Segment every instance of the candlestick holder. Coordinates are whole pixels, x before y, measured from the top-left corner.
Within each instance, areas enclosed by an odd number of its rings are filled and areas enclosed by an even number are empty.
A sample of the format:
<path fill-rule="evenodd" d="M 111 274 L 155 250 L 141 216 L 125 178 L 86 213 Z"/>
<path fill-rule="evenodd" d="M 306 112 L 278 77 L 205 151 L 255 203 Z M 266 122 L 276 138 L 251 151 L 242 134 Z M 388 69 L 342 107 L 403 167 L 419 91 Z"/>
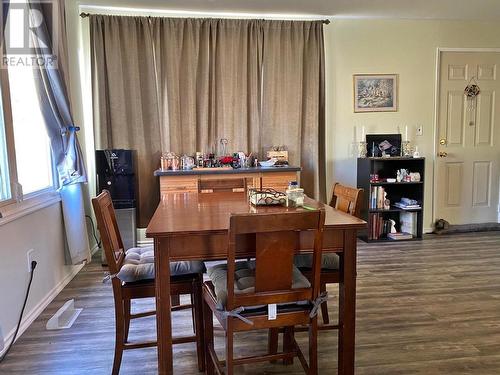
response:
<path fill-rule="evenodd" d="M 402 144 L 402 156 L 407 157 L 411 157 L 412 155 L 412 146 L 410 141 L 403 141 Z"/>
<path fill-rule="evenodd" d="M 360 141 L 359 143 L 358 141 L 357 148 L 358 148 L 357 153 L 359 158 L 366 158 L 367 156 L 367 142 Z"/>

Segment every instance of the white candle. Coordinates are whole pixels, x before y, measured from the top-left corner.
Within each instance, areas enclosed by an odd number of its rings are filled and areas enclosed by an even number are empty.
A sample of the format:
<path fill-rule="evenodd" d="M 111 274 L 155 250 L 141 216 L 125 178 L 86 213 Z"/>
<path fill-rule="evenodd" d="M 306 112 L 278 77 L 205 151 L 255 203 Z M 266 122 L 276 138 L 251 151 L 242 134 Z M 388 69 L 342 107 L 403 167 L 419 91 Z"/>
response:
<path fill-rule="evenodd" d="M 357 129 L 356 125 L 354 125 L 353 130 L 353 142 L 356 142 L 357 140 Z"/>
<path fill-rule="evenodd" d="M 405 141 L 408 141 L 408 127 L 406 124 L 405 129 Z"/>
<path fill-rule="evenodd" d="M 361 142 L 365 142 L 365 126 L 362 126 L 361 138 Z"/>

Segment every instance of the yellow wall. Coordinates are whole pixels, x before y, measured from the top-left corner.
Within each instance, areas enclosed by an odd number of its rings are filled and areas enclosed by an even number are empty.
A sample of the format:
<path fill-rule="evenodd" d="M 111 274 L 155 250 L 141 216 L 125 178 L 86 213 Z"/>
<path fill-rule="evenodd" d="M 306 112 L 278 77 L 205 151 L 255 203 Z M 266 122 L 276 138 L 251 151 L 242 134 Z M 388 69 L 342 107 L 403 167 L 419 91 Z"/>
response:
<path fill-rule="evenodd" d="M 350 146 L 353 136 L 353 126 L 365 126 L 367 133 L 396 132 L 397 126 L 409 126 L 410 138 L 419 148 L 420 153 L 427 158 L 425 210 L 424 227 L 431 228 L 432 216 L 434 125 L 436 69 L 437 48 L 500 48 L 500 24 L 474 21 L 402 20 L 378 19 L 335 19 L 329 25 L 325 25 L 326 89 L 327 99 L 326 162 L 327 170 L 326 174 L 327 188 L 335 181 L 356 185 L 356 161 L 350 154 Z M 82 105 L 82 99 L 89 97 L 90 83 L 89 66 L 80 66 L 79 57 L 88 56 L 88 22 L 79 18 L 78 0 L 67 0 L 68 24 L 72 82 L 81 83 L 72 85 L 72 102 L 80 108 L 75 108 L 75 120 L 83 127 L 80 139 L 86 151 L 90 180 L 93 175 L 93 141 L 92 116 L 89 103 Z M 390 113 L 353 113 L 353 90 L 352 75 L 358 73 L 399 73 L 399 111 Z M 424 134 L 420 137 L 414 136 L 416 125 L 423 125 Z M 94 194 L 94 186 L 89 183 L 90 194 Z"/>
<path fill-rule="evenodd" d="M 352 185 L 356 184 L 356 161 L 350 154 L 349 146 L 353 139 L 353 126 L 366 126 L 366 133 L 395 133 L 399 124 L 403 130 L 405 125 L 409 126 L 410 140 L 418 145 L 420 153 L 427 158 L 426 169 L 424 228 L 431 228 L 432 220 L 433 166 L 436 60 L 437 48 L 500 48 L 500 23 L 423 20 L 377 20 L 343 19 L 334 21 L 325 28 L 327 96 L 327 183 L 338 181 Z M 369 74 L 372 73 L 399 74 L 399 112 L 373 113 L 353 113 L 353 74 Z M 423 136 L 415 136 L 416 125 L 423 125 Z"/>

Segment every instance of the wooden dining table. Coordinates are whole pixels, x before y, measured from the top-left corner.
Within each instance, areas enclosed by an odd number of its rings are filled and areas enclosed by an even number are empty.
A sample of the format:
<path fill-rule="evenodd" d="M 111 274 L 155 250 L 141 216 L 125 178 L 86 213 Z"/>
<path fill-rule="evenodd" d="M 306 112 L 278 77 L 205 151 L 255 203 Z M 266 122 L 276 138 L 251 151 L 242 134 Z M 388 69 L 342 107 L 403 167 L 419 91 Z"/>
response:
<path fill-rule="evenodd" d="M 249 204 L 245 193 L 213 193 L 209 194 L 189 193 L 168 193 L 161 196 L 159 205 L 147 228 L 146 236 L 154 240 L 155 261 L 156 309 L 158 352 L 158 374 L 173 374 L 173 362 L 170 287 L 170 261 L 199 260 L 207 261 L 225 259 L 227 254 L 229 220 L 231 213 L 263 213 L 282 212 L 288 210 L 301 210 L 305 208 L 289 208 L 281 206 L 254 206 Z M 366 223 L 362 220 L 306 197 L 304 204 L 311 208 L 325 209 L 326 213 L 323 247 L 323 252 L 334 252 L 340 255 L 340 264 L 338 354 L 338 374 L 354 374 L 355 344 L 356 272 L 356 253 L 357 231 L 365 227 Z M 241 237 L 237 247 L 237 254 L 242 258 L 253 257 L 255 241 L 250 237 Z M 312 252 L 313 239 L 312 233 L 301 233 L 298 251 L 302 253 Z"/>

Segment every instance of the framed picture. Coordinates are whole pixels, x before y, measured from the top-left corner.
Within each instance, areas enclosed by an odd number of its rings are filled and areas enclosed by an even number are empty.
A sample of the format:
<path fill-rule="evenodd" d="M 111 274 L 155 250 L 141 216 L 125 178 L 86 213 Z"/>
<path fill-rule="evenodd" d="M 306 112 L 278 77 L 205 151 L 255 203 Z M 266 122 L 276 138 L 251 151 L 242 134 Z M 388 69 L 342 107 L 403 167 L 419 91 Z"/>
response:
<path fill-rule="evenodd" d="M 396 157 L 401 156 L 401 134 L 366 134 L 367 150 L 367 157 L 381 157 L 384 153 L 392 157 Z"/>
<path fill-rule="evenodd" d="M 354 90 L 354 112 L 373 112 L 398 111 L 398 74 L 376 75 L 363 75 L 357 74 L 353 76 Z"/>

